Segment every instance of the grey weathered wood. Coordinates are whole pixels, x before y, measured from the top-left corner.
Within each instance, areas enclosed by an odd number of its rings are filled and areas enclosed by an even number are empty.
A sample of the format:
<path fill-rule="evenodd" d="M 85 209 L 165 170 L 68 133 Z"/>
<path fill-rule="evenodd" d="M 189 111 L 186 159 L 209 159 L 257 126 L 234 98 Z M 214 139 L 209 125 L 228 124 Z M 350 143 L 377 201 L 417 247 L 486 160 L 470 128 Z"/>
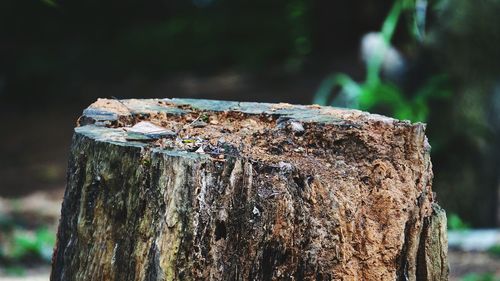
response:
<path fill-rule="evenodd" d="M 84 111 L 74 135 L 68 171 L 68 181 L 53 261 L 52 280 L 447 280 L 446 214 L 436 205 L 431 188 L 432 171 L 423 124 L 414 124 L 364 112 L 327 107 L 179 99 L 147 100 L 99 100 Z"/>

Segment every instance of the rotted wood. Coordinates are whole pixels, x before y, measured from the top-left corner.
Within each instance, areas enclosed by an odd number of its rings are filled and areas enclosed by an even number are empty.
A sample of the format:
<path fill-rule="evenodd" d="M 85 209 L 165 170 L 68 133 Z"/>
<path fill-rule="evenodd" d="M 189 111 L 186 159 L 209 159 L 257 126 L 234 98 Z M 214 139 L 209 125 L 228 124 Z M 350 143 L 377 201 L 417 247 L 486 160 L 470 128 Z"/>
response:
<path fill-rule="evenodd" d="M 51 280 L 392 280 L 448 280 L 446 228 L 446 216 L 436 203 L 431 187 L 432 173 L 424 126 L 358 111 L 328 107 L 180 99 L 120 100 L 100 99 L 85 110 L 74 133 L 68 172 L 68 180 L 54 255 Z"/>

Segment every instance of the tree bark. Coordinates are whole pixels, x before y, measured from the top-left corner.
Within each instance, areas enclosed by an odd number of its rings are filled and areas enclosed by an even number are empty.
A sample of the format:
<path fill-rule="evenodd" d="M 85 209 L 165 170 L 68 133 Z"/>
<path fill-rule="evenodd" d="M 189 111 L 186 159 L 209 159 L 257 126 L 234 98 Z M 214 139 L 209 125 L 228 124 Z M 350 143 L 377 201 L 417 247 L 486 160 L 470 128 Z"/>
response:
<path fill-rule="evenodd" d="M 84 111 L 74 134 L 68 171 L 68 180 L 54 255 L 51 280 L 354 280 L 448 280 L 446 215 L 436 204 L 431 188 L 432 172 L 428 146 L 424 133 L 425 126 L 353 110 L 344 110 L 328 107 L 174 99 L 152 100 L 108 100 L 100 99 Z"/>

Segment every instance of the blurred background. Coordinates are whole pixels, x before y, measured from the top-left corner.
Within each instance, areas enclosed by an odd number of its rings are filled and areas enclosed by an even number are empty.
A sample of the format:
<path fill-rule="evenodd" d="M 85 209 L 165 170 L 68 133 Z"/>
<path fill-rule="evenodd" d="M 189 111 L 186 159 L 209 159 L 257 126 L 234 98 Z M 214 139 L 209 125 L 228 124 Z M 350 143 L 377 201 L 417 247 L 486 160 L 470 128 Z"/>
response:
<path fill-rule="evenodd" d="M 333 1 L 325 0 L 239 0 L 172 0 L 136 1 L 1 0 L 0 5 L 0 158 L 0 278 L 46 280 L 65 183 L 66 164 L 73 128 L 82 110 L 99 97 L 110 98 L 153 98 L 180 97 L 307 104 L 314 103 L 355 108 L 427 124 L 427 135 L 431 144 L 435 178 L 433 187 L 440 204 L 448 213 L 450 235 L 450 260 L 453 280 L 500 280 L 500 239 L 497 229 L 500 223 L 500 0 L 434 0 Z"/>

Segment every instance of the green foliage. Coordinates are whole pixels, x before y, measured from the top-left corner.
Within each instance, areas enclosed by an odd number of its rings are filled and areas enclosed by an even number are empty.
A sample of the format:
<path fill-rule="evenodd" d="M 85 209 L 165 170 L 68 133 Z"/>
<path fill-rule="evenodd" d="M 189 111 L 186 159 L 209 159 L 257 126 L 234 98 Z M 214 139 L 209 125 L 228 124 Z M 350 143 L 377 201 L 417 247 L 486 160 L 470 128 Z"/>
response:
<path fill-rule="evenodd" d="M 0 259 L 11 262 L 18 262 L 26 258 L 31 257 L 37 258 L 48 262 L 51 260 L 52 252 L 55 242 L 55 233 L 54 233 L 45 227 L 41 227 L 33 231 L 17 228 L 13 229 L 10 233 L 2 233 L 6 240 L 0 249 Z"/>
<path fill-rule="evenodd" d="M 383 47 L 382 50 L 377 50 L 374 56 L 368 59 L 366 67 L 366 78 L 364 82 L 360 83 L 356 82 L 345 74 L 334 74 L 326 78 L 320 86 L 315 96 L 314 103 L 325 105 L 329 103 L 331 91 L 337 87 L 340 87 L 340 94 L 333 103 L 338 102 L 352 108 L 364 110 L 370 110 L 382 107 L 388 109 L 390 114 L 396 118 L 414 121 L 426 121 L 429 113 L 429 108 L 428 104 L 431 99 L 438 99 L 450 97 L 451 93 L 447 86 L 447 77 L 444 75 L 439 75 L 432 77 L 410 97 L 407 97 L 401 88 L 390 82 L 381 80 L 381 67 L 385 51 Z M 389 46 L 402 11 L 406 9 L 416 9 L 414 1 L 396 0 L 392 8 L 384 22 L 380 32 L 386 46 Z M 414 29 L 414 33 L 420 36 L 423 32 L 422 27 L 424 23 L 420 22 L 426 18 L 418 13 L 415 17 Z"/>
<path fill-rule="evenodd" d="M 466 230 L 470 229 L 470 225 L 462 220 L 457 214 L 453 213 L 451 213 L 448 217 L 448 229 L 451 230 Z"/>
<path fill-rule="evenodd" d="M 20 266 L 8 266 L 3 269 L 5 270 L 3 270 L 6 275 L 13 276 L 24 276 L 26 272 L 25 273 L 25 268 L 24 268 Z"/>
<path fill-rule="evenodd" d="M 48 6 L 51 7 L 55 8 L 56 7 L 58 6 L 56 2 L 53 0 L 41 0 L 42 2 L 43 3 Z"/>
<path fill-rule="evenodd" d="M 497 258 L 500 258 L 500 244 L 497 244 L 493 246 L 488 249 L 488 253 Z"/>
<path fill-rule="evenodd" d="M 463 281 L 500 281 L 500 279 L 495 277 L 494 274 L 490 273 L 480 273 L 482 274 L 474 273 L 469 273 L 460 280 Z"/>
<path fill-rule="evenodd" d="M 286 16 L 290 30 L 290 35 L 293 46 L 291 56 L 287 59 L 285 69 L 291 72 L 298 71 L 301 67 L 305 56 L 309 55 L 312 47 L 309 36 L 309 31 L 307 28 L 307 19 L 306 17 L 308 10 L 307 0 L 296 0 L 287 2 L 286 11 Z"/>
<path fill-rule="evenodd" d="M 428 103 L 431 98 L 448 98 L 452 93 L 446 88 L 447 80 L 445 75 L 434 76 L 415 93 L 412 98 L 407 98 L 398 86 L 389 82 L 383 82 L 379 80 L 372 83 L 358 83 L 354 81 L 348 76 L 344 74 L 334 74 L 323 81 L 315 97 L 314 103 L 325 105 L 327 104 L 331 89 L 337 86 L 341 88 L 341 95 L 336 101 L 343 99 L 341 102 L 349 107 L 364 110 L 370 110 L 379 106 L 384 106 L 389 108 L 390 112 L 395 118 L 415 121 L 424 121 L 428 118 L 429 111 Z"/>

